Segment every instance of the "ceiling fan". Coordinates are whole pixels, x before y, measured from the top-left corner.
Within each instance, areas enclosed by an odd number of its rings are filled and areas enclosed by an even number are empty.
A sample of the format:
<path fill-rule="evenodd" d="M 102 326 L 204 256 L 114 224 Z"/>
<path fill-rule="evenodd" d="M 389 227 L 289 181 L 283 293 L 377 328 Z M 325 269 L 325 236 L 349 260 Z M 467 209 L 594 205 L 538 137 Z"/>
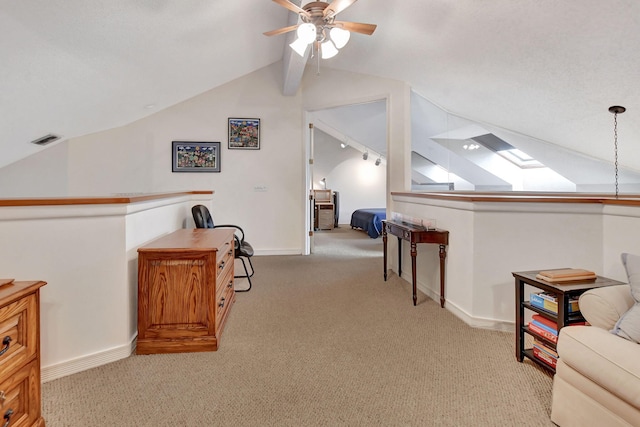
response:
<path fill-rule="evenodd" d="M 301 24 L 281 28 L 263 33 L 267 36 L 278 35 L 293 31 L 297 32 L 297 39 L 289 45 L 303 58 L 309 44 L 315 46 L 316 51 L 321 53 L 323 60 L 335 56 L 338 52 L 349 40 L 351 32 L 369 35 L 373 34 L 377 26 L 373 24 L 369 24 L 335 20 L 336 15 L 358 0 L 334 0 L 330 3 L 321 1 L 314 1 L 300 7 L 287 0 L 272 0 L 280 5 L 298 14 L 302 20 Z"/>

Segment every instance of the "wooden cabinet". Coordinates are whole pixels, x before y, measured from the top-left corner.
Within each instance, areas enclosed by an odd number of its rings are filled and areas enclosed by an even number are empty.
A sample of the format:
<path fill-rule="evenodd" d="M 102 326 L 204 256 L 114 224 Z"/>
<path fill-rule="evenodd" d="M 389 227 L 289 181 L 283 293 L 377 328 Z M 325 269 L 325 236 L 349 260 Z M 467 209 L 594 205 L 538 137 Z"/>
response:
<path fill-rule="evenodd" d="M 206 351 L 216 351 L 220 343 L 220 337 L 231 307 L 235 300 L 234 279 L 234 240 L 233 229 L 182 229 L 154 241 L 138 250 L 138 334 L 136 352 L 142 354 Z"/>
<path fill-rule="evenodd" d="M 41 413 L 41 397 L 39 324 L 40 314 L 39 289 L 47 283 L 40 281 L 18 281 L 0 287 L 0 338 L 1 342 L 0 355 L 0 422 L 8 426 L 45 426 Z"/>

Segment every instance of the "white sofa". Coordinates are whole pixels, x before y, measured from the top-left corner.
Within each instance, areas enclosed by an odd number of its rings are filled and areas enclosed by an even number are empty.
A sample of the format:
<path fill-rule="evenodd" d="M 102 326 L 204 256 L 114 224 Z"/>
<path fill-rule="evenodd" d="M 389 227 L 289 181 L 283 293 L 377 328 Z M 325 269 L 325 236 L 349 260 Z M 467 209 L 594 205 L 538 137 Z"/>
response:
<path fill-rule="evenodd" d="M 553 384 L 553 391 L 551 420 L 561 427 L 580 426 L 640 426 L 640 344 L 612 333 L 622 315 L 628 312 L 637 303 L 631 292 L 630 285 L 620 285 L 590 290 L 586 292 L 580 297 L 579 304 L 582 314 L 591 326 L 570 326 L 561 329 L 557 345 L 559 358 Z"/>

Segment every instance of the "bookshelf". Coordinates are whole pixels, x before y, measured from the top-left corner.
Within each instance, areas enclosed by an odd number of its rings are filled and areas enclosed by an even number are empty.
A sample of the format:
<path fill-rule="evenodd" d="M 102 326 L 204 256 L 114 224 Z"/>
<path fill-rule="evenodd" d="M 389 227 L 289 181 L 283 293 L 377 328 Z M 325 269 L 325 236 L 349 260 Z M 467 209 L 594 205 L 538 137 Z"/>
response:
<path fill-rule="evenodd" d="M 527 311 L 540 316 L 555 325 L 555 332 L 558 333 L 562 327 L 585 321 L 579 311 L 570 313 L 569 306 L 571 299 L 580 295 L 590 289 L 623 284 L 622 282 L 600 276 L 593 280 L 571 283 L 552 283 L 536 278 L 540 270 L 535 271 L 515 272 L 511 273 L 515 279 L 516 315 L 516 359 L 520 362 L 527 358 L 554 374 L 555 368 L 534 355 L 534 348 L 528 346 L 525 337 L 528 335 L 542 342 L 546 347 L 555 350 L 557 344 L 552 340 L 530 329 L 526 322 L 525 315 Z M 534 288 L 534 292 L 545 292 L 554 297 L 557 302 L 557 314 L 551 311 L 532 304 L 528 299 L 530 292 L 525 292 L 527 285 Z"/>

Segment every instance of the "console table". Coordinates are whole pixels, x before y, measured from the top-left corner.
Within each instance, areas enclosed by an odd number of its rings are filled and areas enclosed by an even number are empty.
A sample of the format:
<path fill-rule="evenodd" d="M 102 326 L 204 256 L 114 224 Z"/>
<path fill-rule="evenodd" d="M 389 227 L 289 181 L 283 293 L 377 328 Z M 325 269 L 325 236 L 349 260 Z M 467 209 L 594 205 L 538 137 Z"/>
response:
<path fill-rule="evenodd" d="M 412 267 L 413 305 L 417 305 L 416 270 L 417 244 L 424 243 L 439 244 L 440 272 L 440 305 L 444 308 L 445 298 L 445 269 L 446 247 L 448 245 L 449 231 L 438 229 L 431 229 L 402 222 L 383 220 L 383 225 L 384 269 L 384 280 L 387 281 L 387 235 L 390 234 L 396 236 L 398 240 L 398 275 L 401 276 L 402 272 L 402 239 L 410 242 L 411 251 Z"/>

